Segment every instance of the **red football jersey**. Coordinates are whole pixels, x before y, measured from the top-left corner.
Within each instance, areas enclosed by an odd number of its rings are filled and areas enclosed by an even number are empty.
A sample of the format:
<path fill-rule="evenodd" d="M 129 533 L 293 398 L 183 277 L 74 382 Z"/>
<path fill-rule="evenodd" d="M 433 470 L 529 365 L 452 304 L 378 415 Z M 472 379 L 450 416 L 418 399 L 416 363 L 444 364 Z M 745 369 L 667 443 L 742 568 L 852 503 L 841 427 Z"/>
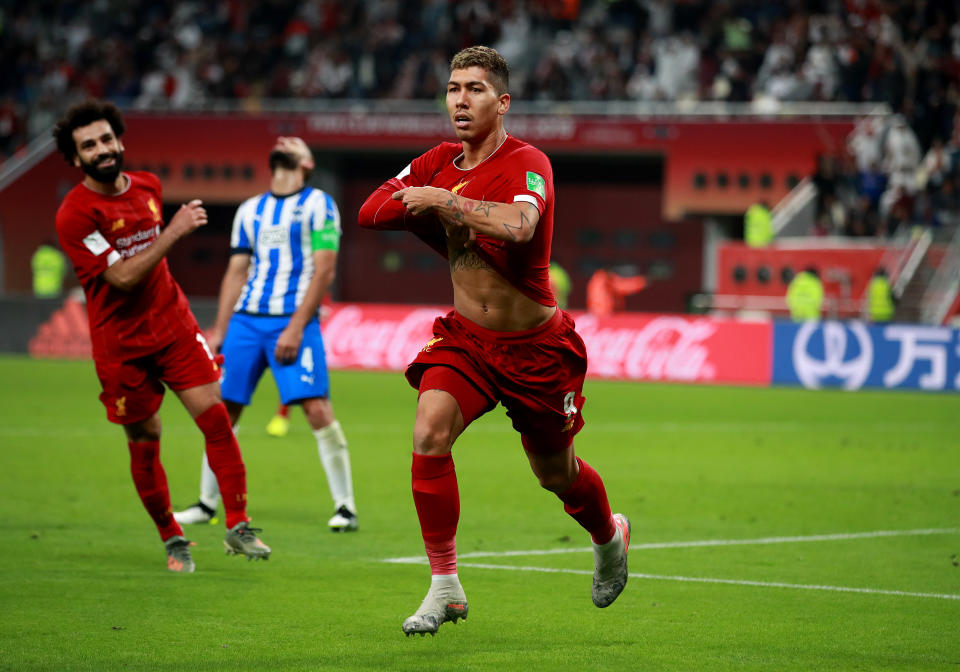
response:
<path fill-rule="evenodd" d="M 197 324 L 186 298 L 170 273 L 166 258 L 150 271 L 139 284 L 129 291 L 118 289 L 104 279 L 101 274 L 115 261 L 133 256 L 153 243 L 163 228 L 161 186 L 157 177 L 147 172 L 128 172 L 129 184 L 125 191 L 116 195 L 101 195 L 81 183 L 68 192 L 57 213 L 56 226 L 61 246 L 71 260 L 85 292 L 94 358 L 101 360 L 121 361 L 149 355 L 179 338 L 195 338 Z"/>
<path fill-rule="evenodd" d="M 381 188 L 389 192 L 412 186 L 432 186 L 446 189 L 466 198 L 502 203 L 529 202 L 538 208 L 540 216 L 533 239 L 527 243 L 504 241 L 477 234 L 474 249 L 481 258 L 520 292 L 542 305 L 555 306 L 556 302 L 550 287 L 548 272 L 553 232 L 554 195 L 552 169 L 548 157 L 531 145 L 507 135 L 506 140 L 484 161 L 468 171 L 457 166 L 457 161 L 463 153 L 459 143 L 443 143 L 418 157 L 400 174 Z M 408 217 L 400 201 L 389 201 L 389 194 L 375 193 L 360 212 L 360 225 L 372 228 L 408 228 L 443 255 L 447 254 L 444 229 L 435 217 Z"/>

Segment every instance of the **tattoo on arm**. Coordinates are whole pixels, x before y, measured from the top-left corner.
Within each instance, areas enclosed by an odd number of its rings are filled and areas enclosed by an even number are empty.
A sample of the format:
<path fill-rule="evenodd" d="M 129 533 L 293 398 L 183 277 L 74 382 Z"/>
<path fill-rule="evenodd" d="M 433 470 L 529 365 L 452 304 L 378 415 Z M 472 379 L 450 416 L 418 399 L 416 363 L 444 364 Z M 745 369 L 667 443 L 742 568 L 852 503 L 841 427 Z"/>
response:
<path fill-rule="evenodd" d="M 496 207 L 496 203 L 490 202 L 480 201 L 476 207 L 476 211 L 483 214 L 484 216 L 489 217 L 491 216 L 491 211 Z"/>
<path fill-rule="evenodd" d="M 475 201 L 471 199 L 463 199 L 452 193 L 445 204 L 452 212 L 450 217 L 461 224 L 466 216 L 474 211 L 489 219 L 497 206 L 495 202 Z M 535 224 L 524 208 L 520 208 L 520 224 L 512 224 L 504 221 L 502 225 L 510 240 L 517 241 L 516 233 L 522 231 L 529 226 L 531 229 L 535 229 Z"/>
<path fill-rule="evenodd" d="M 447 201 L 446 206 L 453 210 L 452 218 L 461 223 L 466 214 L 468 214 L 474 210 L 474 202 L 471 200 L 464 200 L 462 203 L 460 198 L 455 195 L 451 195 L 450 199 Z"/>
<path fill-rule="evenodd" d="M 535 224 L 528 215 L 525 209 L 521 207 L 520 214 L 520 225 L 514 225 L 508 222 L 503 222 L 504 229 L 511 240 L 516 240 L 516 236 L 514 235 L 514 231 L 522 231 L 529 226 L 531 229 L 535 229 Z"/>
<path fill-rule="evenodd" d="M 462 221 L 465 215 L 475 211 L 489 218 L 493 209 L 496 207 L 496 203 L 481 201 L 478 202 L 471 199 L 462 199 L 454 194 L 450 198 L 445 205 L 453 211 L 452 217 L 458 221 Z"/>

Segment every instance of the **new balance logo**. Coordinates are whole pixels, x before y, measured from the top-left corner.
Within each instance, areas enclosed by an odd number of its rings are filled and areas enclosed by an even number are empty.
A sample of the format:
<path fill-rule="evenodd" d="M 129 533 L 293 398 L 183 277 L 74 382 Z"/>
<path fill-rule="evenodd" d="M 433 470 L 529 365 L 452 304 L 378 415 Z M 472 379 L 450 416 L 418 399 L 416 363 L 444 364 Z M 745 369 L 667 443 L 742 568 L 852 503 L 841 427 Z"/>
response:
<path fill-rule="evenodd" d="M 422 348 L 421 352 L 431 352 L 432 346 L 444 339 L 441 337 L 436 337 L 427 342 L 427 344 Z"/>
<path fill-rule="evenodd" d="M 147 204 L 152 214 L 155 221 L 158 222 L 162 220 L 160 209 L 152 197 L 148 199 Z"/>

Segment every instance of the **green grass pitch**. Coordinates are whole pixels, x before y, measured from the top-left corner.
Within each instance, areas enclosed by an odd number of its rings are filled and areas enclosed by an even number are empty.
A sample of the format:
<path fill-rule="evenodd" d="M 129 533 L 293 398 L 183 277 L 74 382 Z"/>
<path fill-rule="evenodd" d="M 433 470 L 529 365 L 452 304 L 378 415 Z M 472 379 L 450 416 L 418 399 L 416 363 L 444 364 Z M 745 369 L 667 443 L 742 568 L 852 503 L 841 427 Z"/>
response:
<path fill-rule="evenodd" d="M 263 431 L 276 399 L 268 377 L 241 423 L 240 440 L 247 466 L 251 514 L 275 552 L 269 562 L 254 563 L 222 553 L 223 525 L 188 527 L 198 571 L 185 577 L 166 572 L 162 545 L 132 486 L 123 431 L 106 422 L 92 363 L 41 361 L 6 355 L 0 361 L 0 670 L 194 671 L 235 670 L 939 670 L 960 668 L 960 398 L 948 395 L 727 388 L 587 381 L 586 427 L 577 440 L 578 453 L 602 473 L 613 507 L 632 518 L 631 580 L 617 603 L 602 611 L 591 605 L 589 540 L 552 495 L 539 488 L 501 408 L 469 428 L 454 450 L 461 492 L 460 575 L 471 606 L 468 621 L 444 625 L 436 637 L 404 638 L 399 625 L 419 604 L 430 580 L 425 564 L 388 560 L 423 556 L 409 486 L 411 435 L 416 396 L 399 373 L 332 372 L 335 408 L 350 443 L 360 522 L 358 534 L 333 535 L 324 528 L 332 509 L 314 441 L 296 408 L 289 437 L 274 440 Z M 201 436 L 172 394 L 163 408 L 163 459 L 177 508 L 196 500 Z"/>

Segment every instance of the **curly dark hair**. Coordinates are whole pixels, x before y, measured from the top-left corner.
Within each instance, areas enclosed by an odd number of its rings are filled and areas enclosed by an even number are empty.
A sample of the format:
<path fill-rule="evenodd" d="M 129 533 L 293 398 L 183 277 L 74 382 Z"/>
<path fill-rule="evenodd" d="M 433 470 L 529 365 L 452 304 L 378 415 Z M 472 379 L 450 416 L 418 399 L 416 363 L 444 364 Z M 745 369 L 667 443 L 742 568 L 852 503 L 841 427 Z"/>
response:
<path fill-rule="evenodd" d="M 116 137 L 119 138 L 125 132 L 125 125 L 120 111 L 112 102 L 93 99 L 88 99 L 69 108 L 64 116 L 54 127 L 53 134 L 59 151 L 68 163 L 72 164 L 77 152 L 76 142 L 73 137 L 73 130 L 101 120 L 106 120 L 110 125 Z"/>
<path fill-rule="evenodd" d="M 454 56 L 450 64 L 451 71 L 477 66 L 486 71 L 498 96 L 507 93 L 509 85 L 509 68 L 504 58 L 494 49 L 484 46 L 474 46 L 463 49 Z"/>

